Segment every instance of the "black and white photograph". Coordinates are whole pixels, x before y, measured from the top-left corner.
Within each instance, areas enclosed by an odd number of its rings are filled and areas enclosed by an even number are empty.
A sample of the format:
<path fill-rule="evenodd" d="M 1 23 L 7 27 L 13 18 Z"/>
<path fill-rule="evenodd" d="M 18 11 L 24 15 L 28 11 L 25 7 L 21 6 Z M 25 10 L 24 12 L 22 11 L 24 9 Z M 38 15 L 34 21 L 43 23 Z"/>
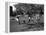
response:
<path fill-rule="evenodd" d="M 13 5 L 13 2 L 10 2 L 12 3 L 8 3 L 10 4 L 9 7 L 9 12 L 10 16 L 9 14 L 10 18 L 9 21 L 10 19 L 9 23 L 10 27 L 10 32 L 19 32 L 32 31 L 44 31 L 44 4 L 38 4 L 26 3 L 16 3 L 15 1 Z"/>

